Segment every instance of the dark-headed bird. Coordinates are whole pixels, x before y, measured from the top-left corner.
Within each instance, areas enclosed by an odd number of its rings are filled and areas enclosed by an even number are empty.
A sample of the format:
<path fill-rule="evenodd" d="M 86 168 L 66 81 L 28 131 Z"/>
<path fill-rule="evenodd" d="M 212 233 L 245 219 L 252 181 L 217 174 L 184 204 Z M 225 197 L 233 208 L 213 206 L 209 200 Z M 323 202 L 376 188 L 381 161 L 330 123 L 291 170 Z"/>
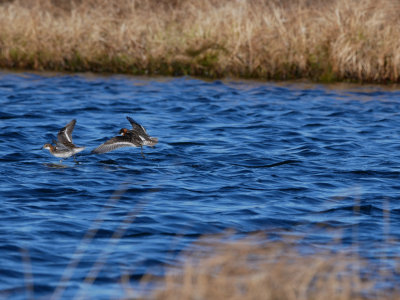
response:
<path fill-rule="evenodd" d="M 127 119 L 132 124 L 132 129 L 130 130 L 123 128 L 119 131 L 120 136 L 116 136 L 110 139 L 92 151 L 92 153 L 99 154 L 109 152 L 122 147 L 140 147 L 142 155 L 144 158 L 142 146 L 153 146 L 157 144 L 159 138 L 150 137 L 147 133 L 144 127 L 138 123 L 128 116 Z"/>

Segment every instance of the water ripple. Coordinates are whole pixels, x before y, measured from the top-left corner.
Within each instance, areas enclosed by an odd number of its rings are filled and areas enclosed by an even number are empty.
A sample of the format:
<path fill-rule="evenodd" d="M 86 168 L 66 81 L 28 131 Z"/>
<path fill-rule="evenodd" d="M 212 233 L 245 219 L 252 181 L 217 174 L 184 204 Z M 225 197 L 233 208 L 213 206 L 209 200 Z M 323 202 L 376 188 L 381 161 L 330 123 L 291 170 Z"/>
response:
<path fill-rule="evenodd" d="M 202 235 L 222 232 L 232 228 L 239 234 L 264 231 L 289 236 L 310 236 L 304 243 L 327 245 L 341 233 L 341 242 L 330 247 L 346 246 L 357 241 L 360 254 L 372 260 L 380 258 L 372 245 L 381 245 L 384 238 L 398 239 L 400 230 L 399 181 L 400 175 L 399 158 L 400 92 L 367 86 L 347 89 L 313 85 L 226 81 L 207 82 L 188 78 L 169 78 L 149 79 L 120 76 L 102 76 L 25 74 L 0 73 L 0 194 L 2 219 L 0 223 L 0 295 L 22 300 L 26 295 L 26 261 L 30 261 L 35 297 L 48 298 L 56 287 L 66 267 L 74 257 L 75 251 L 84 251 L 61 298 L 69 299 L 78 293 L 83 281 L 99 258 L 106 257 L 98 276 L 87 292 L 104 299 L 120 296 L 121 265 L 129 271 L 133 283 L 147 273 L 162 275 L 162 265 L 175 265 L 174 256 Z M 121 149 L 102 155 L 90 155 L 91 150 L 129 125 L 128 114 L 144 125 L 150 134 L 159 138 L 159 143 L 153 148 L 144 148 L 145 160 L 140 156 L 140 149 Z M 59 129 L 72 119 L 78 119 L 73 136 L 75 144 L 85 146 L 86 150 L 78 155 L 79 164 L 70 159 L 61 162 L 40 148 L 55 138 Z M 384 249 L 393 254 L 399 245 L 393 242 Z"/>

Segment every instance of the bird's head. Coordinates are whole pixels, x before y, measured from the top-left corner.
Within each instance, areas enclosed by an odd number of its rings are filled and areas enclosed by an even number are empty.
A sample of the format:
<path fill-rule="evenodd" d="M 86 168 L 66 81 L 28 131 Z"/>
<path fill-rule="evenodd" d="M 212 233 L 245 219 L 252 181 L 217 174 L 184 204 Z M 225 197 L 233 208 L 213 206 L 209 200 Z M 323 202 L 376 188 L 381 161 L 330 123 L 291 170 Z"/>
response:
<path fill-rule="evenodd" d="M 122 128 L 119 133 L 120 135 L 125 136 L 123 135 L 127 134 L 128 130 L 126 128 Z"/>

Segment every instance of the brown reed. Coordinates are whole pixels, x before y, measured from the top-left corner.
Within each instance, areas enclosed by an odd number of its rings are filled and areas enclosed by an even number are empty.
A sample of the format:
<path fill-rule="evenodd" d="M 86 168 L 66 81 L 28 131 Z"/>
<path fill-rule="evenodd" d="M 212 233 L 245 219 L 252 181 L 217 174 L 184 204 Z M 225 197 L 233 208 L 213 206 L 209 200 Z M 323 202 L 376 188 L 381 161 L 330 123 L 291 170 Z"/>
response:
<path fill-rule="evenodd" d="M 151 295 L 143 298 L 158 299 L 199 299 L 229 299 L 296 300 L 346 300 L 379 299 L 383 300 L 398 299 L 400 295 L 397 287 L 389 291 L 376 288 L 377 281 L 365 274 L 362 270 L 368 270 L 366 262 L 350 252 L 344 251 L 332 252 L 317 250 L 307 254 L 302 254 L 298 243 L 266 242 L 264 238 L 258 239 L 256 235 L 233 243 L 216 238 L 206 238 L 196 245 L 195 250 L 184 255 L 182 267 L 171 269 L 161 281 L 161 285 Z M 392 277 L 392 284 L 396 287 L 396 280 Z"/>
<path fill-rule="evenodd" d="M 303 78 L 321 81 L 396 82 L 400 82 L 400 2 L 391 0 L 297 0 L 289 1 L 269 0 L 175 0 L 171 1 L 141 0 L 54 0 L 10 1 L 2 0 L 0 4 L 0 67 L 4 68 L 40 70 L 110 72 L 133 74 L 189 75 L 211 77 L 231 76 L 244 78 L 277 79 L 281 80 Z"/>

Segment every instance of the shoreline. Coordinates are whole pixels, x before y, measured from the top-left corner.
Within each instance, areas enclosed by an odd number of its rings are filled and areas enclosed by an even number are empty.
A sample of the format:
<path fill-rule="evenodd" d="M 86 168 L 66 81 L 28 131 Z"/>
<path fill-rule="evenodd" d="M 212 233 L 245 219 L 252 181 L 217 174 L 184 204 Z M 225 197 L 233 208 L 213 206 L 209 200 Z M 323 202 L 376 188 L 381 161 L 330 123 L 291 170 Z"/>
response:
<path fill-rule="evenodd" d="M 400 6 L 387 0 L 375 0 L 353 1 L 335 0 L 328 4 L 318 0 L 274 1 L 265 2 L 260 0 L 247 1 L 177 0 L 172 2 L 149 0 L 138 3 L 130 0 L 104 1 L 100 0 L 78 1 L 40 0 L 27 4 L 22 1 L 7 1 L 0 3 L 0 26 L 4 29 L 0 34 L 0 68 L 14 70 L 105 73 L 144 76 L 190 76 L 211 79 L 230 78 L 280 81 L 304 79 L 319 83 L 347 82 L 354 83 L 390 84 L 400 83 L 400 21 L 397 17 Z"/>
<path fill-rule="evenodd" d="M 400 83 L 381 83 L 353 82 L 343 81 L 323 82 L 313 81 L 307 78 L 303 78 L 288 80 L 268 80 L 261 78 L 243 78 L 233 77 L 213 78 L 187 75 L 187 76 L 152 75 L 138 75 L 119 73 L 101 72 L 97 73 L 89 71 L 80 72 L 66 71 L 39 70 L 23 69 L 8 69 L 0 67 L 0 76 L 9 74 L 25 76 L 35 75 L 44 77 L 61 76 L 77 76 L 90 79 L 98 77 L 105 78 L 118 77 L 135 80 L 144 81 L 149 81 L 153 80 L 162 82 L 164 81 L 184 79 L 193 80 L 199 80 L 210 83 L 217 81 L 225 82 L 229 84 L 230 82 L 256 84 L 270 84 L 284 87 L 313 88 L 320 86 L 328 89 L 357 91 L 359 89 L 369 89 L 372 91 L 380 90 L 391 91 L 396 91 L 400 90 Z"/>

